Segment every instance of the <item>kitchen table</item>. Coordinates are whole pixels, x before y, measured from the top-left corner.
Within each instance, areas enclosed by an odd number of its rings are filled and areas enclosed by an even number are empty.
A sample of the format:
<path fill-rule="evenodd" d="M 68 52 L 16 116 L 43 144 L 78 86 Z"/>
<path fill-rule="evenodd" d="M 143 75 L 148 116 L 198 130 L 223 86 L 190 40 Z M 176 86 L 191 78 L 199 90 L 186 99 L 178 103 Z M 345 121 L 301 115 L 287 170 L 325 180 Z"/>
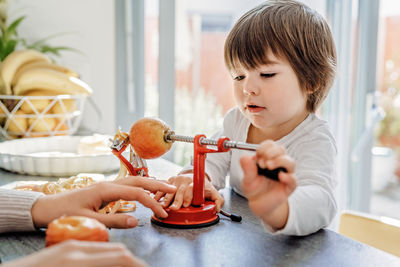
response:
<path fill-rule="evenodd" d="M 233 222 L 223 216 L 218 224 L 209 227 L 197 229 L 173 229 L 156 226 L 150 222 L 152 212 L 139 204 L 136 211 L 131 214 L 139 218 L 139 225 L 132 229 L 113 229 L 109 231 L 110 241 L 123 243 L 136 255 L 148 262 L 150 266 L 230 266 L 341 266 L 400 266 L 400 258 L 352 240 L 325 228 L 309 236 L 301 237 L 278 235 L 271 235 L 265 232 L 259 219 L 252 215 L 245 199 L 228 188 L 221 191 L 225 198 L 224 210 L 242 215 L 243 219 L 241 223 Z M 34 232 L 0 234 L 0 258 L 4 262 L 26 255 L 44 248 L 45 244 L 44 230 Z M 175 174 L 179 167 L 162 159 L 157 159 L 148 162 L 151 175 L 163 178 Z M 49 178 L 18 175 L 0 170 L 0 185 L 6 186 L 20 180 L 41 180 Z M 112 177 L 111 173 L 105 177 Z"/>

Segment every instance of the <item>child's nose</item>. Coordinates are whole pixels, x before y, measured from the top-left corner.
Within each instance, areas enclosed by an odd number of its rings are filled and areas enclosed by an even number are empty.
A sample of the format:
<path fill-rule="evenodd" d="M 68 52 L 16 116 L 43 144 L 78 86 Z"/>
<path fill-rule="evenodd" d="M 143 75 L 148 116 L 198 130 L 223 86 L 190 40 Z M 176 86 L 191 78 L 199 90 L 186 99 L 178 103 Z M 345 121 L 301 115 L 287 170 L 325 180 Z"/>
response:
<path fill-rule="evenodd" d="M 251 73 L 244 79 L 243 84 L 243 93 L 250 96 L 250 95 L 254 96 L 259 94 L 260 92 L 259 85 L 256 77 L 254 77 Z"/>
<path fill-rule="evenodd" d="M 251 86 L 244 86 L 243 89 L 243 93 L 246 95 L 257 95 L 259 94 L 259 90 L 255 87 Z"/>

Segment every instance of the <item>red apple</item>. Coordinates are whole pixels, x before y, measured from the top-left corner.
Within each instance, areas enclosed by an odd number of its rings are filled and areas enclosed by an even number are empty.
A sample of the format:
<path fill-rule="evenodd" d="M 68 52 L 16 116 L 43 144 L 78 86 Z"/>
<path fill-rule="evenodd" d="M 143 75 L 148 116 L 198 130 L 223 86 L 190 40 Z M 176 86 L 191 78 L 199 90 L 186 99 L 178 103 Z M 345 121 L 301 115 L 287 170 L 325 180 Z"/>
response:
<path fill-rule="evenodd" d="M 142 118 L 134 123 L 130 130 L 129 136 L 129 140 L 131 145 L 137 154 L 140 158 L 149 159 L 156 158 L 164 154 L 169 151 L 173 143 L 165 141 L 164 137 L 167 132 L 172 130 L 166 123 L 159 119 L 151 118 Z"/>

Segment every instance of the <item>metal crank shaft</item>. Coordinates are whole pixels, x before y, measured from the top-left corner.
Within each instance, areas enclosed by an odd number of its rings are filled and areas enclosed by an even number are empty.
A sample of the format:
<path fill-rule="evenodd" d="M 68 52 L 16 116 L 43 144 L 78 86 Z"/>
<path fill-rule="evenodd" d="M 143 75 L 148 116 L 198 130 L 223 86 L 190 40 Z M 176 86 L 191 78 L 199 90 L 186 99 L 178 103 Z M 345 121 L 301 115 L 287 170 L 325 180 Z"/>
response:
<path fill-rule="evenodd" d="M 251 144 L 242 142 L 230 141 L 225 141 L 223 144 L 225 148 L 237 149 L 253 151 L 256 151 L 259 145 L 255 144 Z M 171 134 L 167 134 L 166 136 L 166 140 L 171 142 L 175 141 L 179 141 L 183 142 L 192 143 L 194 142 L 194 137 L 179 135 Z M 217 146 L 218 144 L 218 140 L 216 140 L 205 138 L 201 138 L 200 140 L 200 144 L 203 145 L 210 145 Z"/>

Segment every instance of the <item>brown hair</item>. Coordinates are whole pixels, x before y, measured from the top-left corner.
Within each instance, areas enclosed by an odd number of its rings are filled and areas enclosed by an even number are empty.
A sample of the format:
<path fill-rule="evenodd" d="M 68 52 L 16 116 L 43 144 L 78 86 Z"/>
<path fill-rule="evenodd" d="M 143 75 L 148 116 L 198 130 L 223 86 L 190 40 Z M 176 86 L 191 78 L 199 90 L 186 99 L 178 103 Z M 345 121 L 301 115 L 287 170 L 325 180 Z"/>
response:
<path fill-rule="evenodd" d="M 226 39 L 224 50 L 224 57 L 226 66 L 230 70 L 236 69 L 238 62 L 247 69 L 252 69 L 260 65 L 268 63 L 267 52 L 271 51 L 275 56 L 287 58 L 297 76 L 301 89 L 308 95 L 306 107 L 308 111 L 315 112 L 326 96 L 334 80 L 336 64 L 336 55 L 334 42 L 328 25 L 322 16 L 302 3 L 291 0 L 274 0 L 267 1 L 244 14 L 236 23 Z"/>

